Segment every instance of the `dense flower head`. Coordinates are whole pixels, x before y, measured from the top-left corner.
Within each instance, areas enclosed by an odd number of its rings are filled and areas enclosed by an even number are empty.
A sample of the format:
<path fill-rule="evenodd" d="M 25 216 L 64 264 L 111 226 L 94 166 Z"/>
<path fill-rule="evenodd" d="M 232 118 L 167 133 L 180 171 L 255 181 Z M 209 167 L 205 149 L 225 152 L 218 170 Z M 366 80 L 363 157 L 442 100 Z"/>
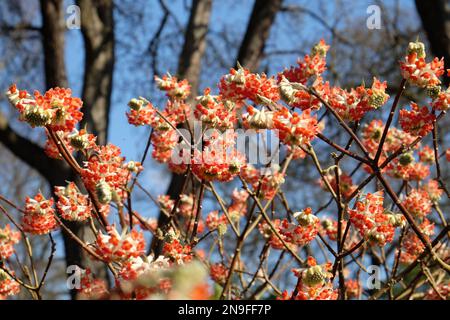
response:
<path fill-rule="evenodd" d="M 416 138 L 414 135 L 409 132 L 399 129 L 395 127 L 391 127 L 388 131 L 388 133 L 386 139 L 385 148 L 386 152 L 395 152 L 404 145 L 409 145 L 414 142 Z M 417 148 L 420 146 L 418 145 L 415 147 Z"/>
<path fill-rule="evenodd" d="M 173 100 L 185 100 L 190 94 L 190 85 L 186 79 L 180 81 L 175 77 L 171 76 L 170 74 L 166 74 L 162 78 L 155 76 L 155 81 L 157 85 L 160 90 L 165 91 L 168 97 Z"/>
<path fill-rule="evenodd" d="M 273 129 L 273 119 L 274 113 L 273 111 L 269 111 L 264 108 L 260 110 L 252 106 L 247 106 L 247 113 L 243 114 L 242 117 L 243 122 L 243 126 L 248 129 L 257 129 L 255 130 L 264 129 Z"/>
<path fill-rule="evenodd" d="M 387 242 L 391 242 L 393 239 L 395 227 L 403 226 L 405 224 L 405 220 L 403 216 L 399 214 L 387 213 L 383 207 L 383 191 L 377 191 L 379 192 L 366 194 L 363 200 L 356 202 L 356 209 L 348 209 L 350 220 L 364 238 L 380 246 L 384 246 Z"/>
<path fill-rule="evenodd" d="M 386 166 L 386 171 L 388 175 L 394 178 L 401 179 L 407 181 L 421 181 L 427 178 L 430 174 L 430 167 L 420 162 L 416 162 L 412 154 L 413 153 L 407 153 L 400 155 L 400 157 L 395 159 Z"/>
<path fill-rule="evenodd" d="M 96 148 L 96 153 L 89 158 L 84 164 L 84 168 L 82 172 L 82 178 L 87 188 L 96 194 L 98 199 L 101 204 L 108 204 L 111 200 L 118 201 L 127 197 L 124 188 L 130 177 L 129 171 L 128 171 L 124 162 L 125 158 L 121 156 L 120 148 L 111 144 L 110 144 Z"/>
<path fill-rule="evenodd" d="M 310 55 L 305 55 L 303 59 L 298 59 L 296 68 L 292 66 L 288 69 L 285 69 L 283 72 L 279 73 L 278 78 L 279 82 L 284 77 L 289 81 L 304 84 L 306 84 L 309 79 L 315 76 L 318 77 L 326 70 L 326 54 L 329 49 L 329 45 L 327 45 L 323 39 L 313 47 Z"/>
<path fill-rule="evenodd" d="M 125 230 L 120 234 L 114 226 L 111 226 L 107 228 L 107 233 L 105 234 L 99 231 L 95 244 L 97 253 L 104 261 L 125 261 L 133 257 L 137 257 L 145 253 L 145 241 L 142 233 L 133 229 L 130 233 Z"/>
<path fill-rule="evenodd" d="M 210 137 L 204 137 L 204 147 L 202 151 L 196 149 L 192 160 L 191 161 L 192 172 L 200 179 L 208 181 L 218 180 L 219 181 L 224 182 L 232 180 L 238 174 L 246 162 L 245 156 L 240 153 L 235 146 L 235 134 L 227 134 L 221 135 L 215 130 Z"/>
<path fill-rule="evenodd" d="M 183 245 L 178 239 L 174 238 L 167 241 L 166 241 L 163 247 L 163 252 L 164 256 L 168 257 L 174 262 L 177 264 L 181 264 L 192 261 L 192 255 L 191 246 L 189 245 Z"/>
<path fill-rule="evenodd" d="M 443 59 L 434 58 L 432 61 L 427 63 L 425 60 L 426 57 L 423 43 L 416 41 L 417 42 L 410 42 L 405 60 L 400 62 L 401 73 L 404 79 L 408 80 L 408 82 L 422 88 L 427 88 L 436 86 L 441 83 L 439 77 L 444 74 L 444 63 Z"/>
<path fill-rule="evenodd" d="M 284 144 L 292 146 L 298 146 L 307 144 L 313 140 L 319 131 L 317 117 L 311 115 L 311 110 L 306 110 L 299 114 L 298 113 L 289 111 L 289 109 L 282 107 L 279 111 L 275 112 L 273 119 L 274 128 L 278 130 L 278 134 L 280 139 Z"/>
<path fill-rule="evenodd" d="M 278 233 L 278 235 L 274 232 L 270 226 L 265 220 L 261 222 L 258 226 L 258 228 L 262 236 L 266 239 L 268 243 L 273 249 L 282 250 L 286 249 L 283 243 L 280 238 L 284 240 L 287 245 L 293 250 L 295 250 L 296 246 L 295 244 L 286 241 L 286 236 L 281 233 L 282 224 L 282 220 L 278 219 L 274 219 L 271 221 L 275 229 Z"/>
<path fill-rule="evenodd" d="M 435 157 L 434 150 L 428 146 L 426 144 L 418 153 L 420 161 L 427 164 L 433 164 L 435 161 Z"/>
<path fill-rule="evenodd" d="M 296 300 L 336 300 L 338 296 L 337 290 L 333 289 L 333 285 L 330 279 L 332 275 L 330 272 L 331 266 L 330 264 L 318 265 L 313 257 L 308 257 L 308 263 L 309 267 L 301 269 L 294 269 L 293 272 L 301 280 L 297 286 L 297 295 L 293 298 Z"/>
<path fill-rule="evenodd" d="M 319 231 L 320 225 L 320 219 L 312 214 L 311 208 L 307 208 L 300 212 L 294 213 L 294 217 L 296 218 L 298 224 L 292 223 L 285 219 L 281 223 L 280 233 L 284 236 L 286 241 L 296 245 L 301 246 L 305 245 L 311 242 L 316 236 Z"/>
<path fill-rule="evenodd" d="M 69 145 L 76 150 L 85 150 L 92 149 L 96 147 L 96 136 L 92 134 L 88 133 L 86 129 L 79 129 L 81 130 L 74 129 L 67 137 L 69 140 Z"/>
<path fill-rule="evenodd" d="M 20 243 L 19 242 L 21 238 L 21 232 L 12 230 L 10 225 L 8 223 L 4 228 L 0 228 L 0 260 L 5 260 L 9 258 L 14 252 L 14 245 L 18 243 Z"/>
<path fill-rule="evenodd" d="M 232 219 L 237 218 L 241 216 L 245 216 L 247 212 L 247 200 L 249 197 L 249 193 L 245 190 L 240 190 L 234 189 L 231 196 L 232 201 L 227 210 Z"/>
<path fill-rule="evenodd" d="M 362 141 L 364 145 L 371 154 L 375 155 L 379 145 L 384 129 L 384 125 L 382 121 L 375 119 L 368 123 L 364 124 L 362 131 Z"/>
<path fill-rule="evenodd" d="M 328 236 L 329 240 L 336 241 L 338 237 L 338 223 L 336 220 L 329 218 L 324 218 L 321 222 L 321 228 L 320 232 Z M 342 226 L 345 228 L 347 221 L 342 221 Z"/>
<path fill-rule="evenodd" d="M 422 181 L 428 177 L 429 177 L 430 173 L 430 166 L 422 163 L 420 162 L 415 162 L 411 167 L 409 170 L 409 180 L 414 181 Z"/>
<path fill-rule="evenodd" d="M 177 229 L 170 228 L 164 235 L 164 244 L 162 250 L 162 254 L 170 260 L 172 264 L 181 265 L 192 261 L 193 257 L 192 247 L 188 244 L 185 244 L 181 237 L 180 233 Z"/>
<path fill-rule="evenodd" d="M 353 182 L 352 178 L 348 175 L 340 170 L 338 170 L 339 178 L 339 187 L 341 195 L 345 198 L 349 198 L 352 193 L 356 190 L 357 186 Z M 324 176 L 324 179 L 327 180 L 332 189 L 336 192 L 338 188 L 337 185 L 336 175 L 334 170 L 327 170 Z M 327 187 L 323 179 L 319 179 L 319 183 L 322 189 L 328 191 Z"/>
<path fill-rule="evenodd" d="M 47 156 L 54 159 L 61 159 L 63 158 L 57 146 L 48 134 L 47 133 L 47 138 L 44 150 Z M 64 143 L 68 152 L 71 154 L 74 152 L 74 148 L 72 147 L 70 143 L 69 132 L 58 131 L 54 133 L 64 142 Z"/>
<path fill-rule="evenodd" d="M 97 300 L 104 298 L 108 295 L 108 286 L 105 280 L 99 278 L 95 278 L 90 269 L 83 269 L 79 268 L 78 272 L 80 273 L 80 286 L 77 290 L 79 293 L 81 299 Z"/>
<path fill-rule="evenodd" d="M 450 88 L 448 88 L 444 91 L 441 91 L 439 86 L 439 91 L 436 96 L 433 100 L 431 106 L 436 110 L 443 111 L 447 111 L 450 107 Z"/>
<path fill-rule="evenodd" d="M 212 279 L 212 280 L 221 285 L 224 285 L 228 277 L 229 271 L 229 270 L 226 266 L 221 263 L 215 263 L 210 266 L 210 275 Z"/>
<path fill-rule="evenodd" d="M 411 110 L 400 110 L 399 117 L 399 122 L 403 130 L 406 132 L 416 136 L 424 136 L 428 134 L 433 128 L 433 122 L 436 118 L 428 109 L 426 106 L 420 107 L 415 103 L 413 101 L 411 104 Z"/>
<path fill-rule="evenodd" d="M 182 148 L 179 151 L 175 149 L 165 153 L 167 154 L 171 153 L 170 157 L 171 158 L 167 160 L 168 165 L 168 169 L 172 172 L 180 175 L 186 173 L 189 167 L 190 166 L 188 166 L 191 161 L 191 150 L 190 150 L 186 148 Z M 162 156 L 162 160 L 166 160 L 163 154 L 158 154 L 157 156 L 161 155 Z M 178 154 L 176 155 L 173 153 L 177 152 Z M 161 162 L 165 162 L 166 161 L 159 161 Z M 159 160 L 155 157 L 155 159 Z"/>
<path fill-rule="evenodd" d="M 163 256 L 159 256 L 156 260 L 153 255 L 144 258 L 140 257 L 134 257 L 123 263 L 122 267 L 119 273 L 119 285 L 123 293 L 125 298 L 131 297 L 131 293 L 134 293 L 135 299 L 139 300 L 146 299 L 153 294 L 156 294 L 163 290 L 165 294 L 170 288 L 170 281 L 167 277 L 161 276 L 160 279 L 151 285 L 141 283 L 140 278 L 144 277 L 148 274 L 162 272 L 166 270 L 170 267 L 170 260 Z"/>
<path fill-rule="evenodd" d="M 264 99 L 274 102 L 278 101 L 280 98 L 277 85 L 275 79 L 272 77 L 268 77 L 264 74 L 255 74 L 250 72 L 249 70 L 239 66 L 238 69 L 230 69 L 230 73 L 222 77 L 219 83 L 220 94 L 223 99 L 230 100 L 240 104 L 247 98 L 257 104 L 264 103 Z"/>
<path fill-rule="evenodd" d="M 54 202 L 53 197 L 47 200 L 40 192 L 33 198 L 27 197 L 25 207 L 24 214 L 22 218 L 22 226 L 24 231 L 32 234 L 39 235 L 46 234 L 50 232 L 56 228 L 57 224 L 54 214 L 55 212 L 54 208 L 52 207 Z"/>
<path fill-rule="evenodd" d="M 13 279 L 8 273 L 1 269 L 0 270 L 0 296 L 10 296 L 18 294 L 20 291 L 20 284 Z M 13 271 L 8 271 L 13 275 L 14 277 L 14 273 Z"/>
<path fill-rule="evenodd" d="M 168 268 L 170 265 L 169 260 L 163 256 L 159 256 L 155 259 L 153 255 L 145 257 L 133 257 L 123 263 L 122 268 L 119 273 L 119 276 L 124 280 L 134 280 L 138 278 L 143 273 L 152 271 L 152 270 Z"/>
<path fill-rule="evenodd" d="M 279 83 L 280 97 L 290 106 L 299 108 L 303 110 L 312 109 L 319 109 L 322 105 L 320 100 L 315 96 L 306 91 L 304 86 L 296 83 L 292 83 L 282 74 Z M 319 77 L 313 85 L 313 87 L 317 85 L 322 79 Z"/>
<path fill-rule="evenodd" d="M 434 180 L 429 180 L 428 183 L 424 184 L 423 186 L 423 190 L 425 190 L 428 194 L 429 199 L 433 202 L 435 203 L 439 202 L 444 191 L 439 186 L 439 185 L 438 181 Z"/>
<path fill-rule="evenodd" d="M 215 210 L 208 213 L 208 214 L 205 222 L 208 229 L 210 230 L 214 230 L 218 229 L 220 225 L 227 226 L 225 225 L 229 222 L 228 221 L 225 215 L 219 215 L 219 211 Z"/>
<path fill-rule="evenodd" d="M 346 295 L 347 293 L 348 298 L 353 298 L 357 299 L 360 296 L 362 289 L 360 282 L 356 279 L 349 279 L 345 281 Z"/>
<path fill-rule="evenodd" d="M 131 99 L 128 104 L 130 111 L 126 113 L 129 123 L 135 126 L 149 125 L 159 131 L 165 131 L 171 128 L 170 124 L 174 126 L 185 121 L 190 114 L 190 106 L 181 100 L 168 100 L 164 109 L 162 112 L 158 112 L 151 102 L 142 97 Z"/>
<path fill-rule="evenodd" d="M 259 197 L 266 200 L 270 200 L 275 197 L 276 194 L 281 185 L 285 182 L 285 173 L 282 172 L 280 167 L 275 165 L 267 170 L 259 169 L 255 168 L 252 164 L 247 164 L 241 171 L 241 176 L 247 183 L 251 184 L 255 192 L 259 190 Z"/>
<path fill-rule="evenodd" d="M 34 96 L 29 95 L 26 91 L 17 89 L 15 85 L 12 85 L 7 92 L 8 99 L 17 108 L 20 113 L 20 119 L 30 124 L 32 127 L 47 126 L 56 131 L 72 131 L 81 119 L 83 115 L 80 110 L 82 106 L 82 101 L 78 98 L 72 97 L 72 93 L 70 89 L 58 88 L 49 89 L 43 96 L 39 91 L 35 91 Z"/>
<path fill-rule="evenodd" d="M 71 221 L 83 221 L 90 217 L 91 215 L 92 206 L 88 196 L 81 193 L 76 186 L 74 182 L 69 182 L 67 186 L 63 187 L 59 186 L 56 186 L 54 192 L 58 199 L 56 206 L 58 212 L 63 219 Z"/>
<path fill-rule="evenodd" d="M 170 161 L 175 147 L 177 145 L 179 138 L 177 133 L 175 129 L 171 129 L 164 131 L 154 131 L 151 138 L 151 142 L 153 147 L 152 157 L 159 162 L 164 163 Z"/>
<path fill-rule="evenodd" d="M 350 90 L 346 90 L 339 87 L 332 87 L 324 91 L 325 98 L 330 105 L 344 120 L 353 121 L 359 121 L 368 111 L 377 109 L 386 103 L 389 97 L 385 92 L 387 86 L 386 82 L 380 82 L 377 78 L 373 78 L 373 85 L 369 88 L 365 88 L 364 84 Z"/>
<path fill-rule="evenodd" d="M 422 242 L 413 230 L 409 230 L 404 239 L 400 254 L 400 262 L 407 264 L 411 263 L 424 251 L 425 247 Z M 425 217 L 419 226 L 419 228 L 424 237 L 429 240 L 430 236 L 434 234 L 435 225 L 428 220 Z"/>
<path fill-rule="evenodd" d="M 403 199 L 402 204 L 410 214 L 416 217 L 424 217 L 431 213 L 432 203 L 428 194 L 425 190 L 417 189 L 412 189 L 410 193 Z"/>
<path fill-rule="evenodd" d="M 164 110 L 176 124 L 179 124 L 184 122 L 187 121 L 191 113 L 191 106 L 181 100 L 168 100 L 165 106 Z"/>
<path fill-rule="evenodd" d="M 154 116 L 155 116 L 156 111 L 151 103 L 147 103 L 141 99 L 132 98 L 128 104 L 130 111 L 126 113 L 127 118 L 129 123 L 135 126 L 150 125 Z"/>
<path fill-rule="evenodd" d="M 233 102 L 227 100 L 223 100 L 221 96 L 214 96 L 210 94 L 210 88 L 204 89 L 204 95 L 197 97 L 198 102 L 195 107 L 194 111 L 194 115 L 196 119 L 200 121 L 208 127 L 217 128 L 222 129 L 233 128 L 237 121 L 235 106 Z"/>

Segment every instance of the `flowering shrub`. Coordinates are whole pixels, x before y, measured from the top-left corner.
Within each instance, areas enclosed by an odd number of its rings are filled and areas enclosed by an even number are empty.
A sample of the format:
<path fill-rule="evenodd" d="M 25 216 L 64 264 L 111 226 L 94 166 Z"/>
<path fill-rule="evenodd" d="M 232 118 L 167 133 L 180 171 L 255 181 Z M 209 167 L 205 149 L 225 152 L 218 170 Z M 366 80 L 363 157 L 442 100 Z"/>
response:
<path fill-rule="evenodd" d="M 179 196 L 160 195 L 153 200 L 164 219 L 149 218 L 132 209 L 134 186 L 140 183 L 146 153 L 140 161 L 126 161 L 119 147 L 112 144 L 98 145 L 95 136 L 80 127 L 82 101 L 72 96 L 70 89 L 54 88 L 43 94 L 35 92 L 33 96 L 13 85 L 5 93 L 22 121 L 45 130 L 47 156 L 66 163 L 75 179 L 62 186 L 53 186 L 53 195 L 27 197 L 22 207 L 1 196 L 0 201 L 20 212 L 20 223 L 1 205 L 1 212 L 12 222 L 0 228 L 0 298 L 17 295 L 22 287 L 34 298 L 40 298 L 40 290 L 51 266 L 56 245 L 51 234 L 61 228 L 95 262 L 105 264 L 114 280 L 112 286 L 86 266 L 79 266 L 78 294 L 85 299 L 239 299 L 272 297 L 296 300 L 319 300 L 401 297 L 410 289 L 424 299 L 448 299 L 449 250 L 445 245 L 450 229 L 439 203 L 449 194 L 439 167 L 450 160 L 450 148 L 440 154 L 437 126 L 449 108 L 450 90 L 441 86 L 445 63 L 437 58 L 427 62 L 423 43 L 410 43 L 404 60 L 400 62 L 401 84 L 393 100 L 387 95 L 388 83 L 375 78 L 370 86 L 363 84 L 354 88 L 335 86 L 324 80 L 328 45 L 322 40 L 295 65 L 272 76 L 252 72 L 240 65 L 219 79 L 217 89 L 207 87 L 201 96 L 193 99 L 189 82 L 170 75 L 155 78 L 158 88 L 166 94 L 167 101 L 162 109 L 142 97 L 130 99 L 126 116 L 130 125 L 151 127 L 148 143 L 153 158 L 183 178 L 183 186 Z M 14 268 L 11 259 L 22 240 L 28 248 L 30 236 L 48 236 L 52 244 L 52 253 L 42 279 L 27 277 Z M 246 129 L 258 135 L 268 131 L 278 138 L 274 150 L 281 160 L 256 163 L 239 146 L 240 129 Z M 284 192 L 291 179 L 291 167 L 302 162 L 314 165 L 317 185 L 297 190 L 309 201 L 315 194 L 324 205 L 317 203 L 300 211 L 297 199 Z M 378 290 L 372 291 L 364 280 L 368 256 L 384 265 L 385 275 Z M 429 96 L 423 104 L 400 100 L 407 85 L 423 90 Z M 86 224 L 95 236 L 87 241 L 70 232 L 68 221 Z M 350 140 L 345 147 L 327 136 L 333 121 Z M 417 281 L 409 285 L 406 278 L 412 269 L 417 271 Z M 230 182 L 241 187 L 230 192 Z M 328 115 L 327 126 L 321 119 Z M 276 281 L 281 275 L 288 281 Z M 37 272 L 30 258 L 32 272 Z M 391 102 L 390 112 L 384 106 Z M 199 134 L 190 136 L 199 127 Z"/>

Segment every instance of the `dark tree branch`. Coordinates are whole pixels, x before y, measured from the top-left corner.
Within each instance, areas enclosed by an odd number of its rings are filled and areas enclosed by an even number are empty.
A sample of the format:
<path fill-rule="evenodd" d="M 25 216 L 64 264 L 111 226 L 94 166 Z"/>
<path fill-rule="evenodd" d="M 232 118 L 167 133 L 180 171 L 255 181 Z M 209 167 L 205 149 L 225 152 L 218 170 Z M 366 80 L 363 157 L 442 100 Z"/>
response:
<path fill-rule="evenodd" d="M 447 0 L 415 0 L 417 10 L 421 18 L 423 27 L 427 35 L 433 55 L 440 58 L 444 56 L 445 66 L 446 69 L 450 68 L 450 7 Z M 449 78 L 445 76 L 445 83 L 449 85 Z"/>
<path fill-rule="evenodd" d="M 0 113 L 0 142 L 7 148 L 17 157 L 28 165 L 36 170 L 46 179 L 51 183 L 54 184 L 61 182 L 60 173 L 63 172 L 63 178 L 68 174 L 67 169 L 63 166 L 61 161 L 55 160 L 48 157 L 40 146 L 19 135 L 10 127 L 6 118 L 3 114 Z"/>
<path fill-rule="evenodd" d="M 185 39 L 182 51 L 180 55 L 177 74 L 182 78 L 187 79 L 191 85 L 191 96 L 195 97 L 198 92 L 201 68 L 201 62 L 206 46 L 206 38 L 211 10 L 212 0 L 194 0 L 187 28 L 185 34 Z"/>
<path fill-rule="evenodd" d="M 257 71 L 263 54 L 265 45 L 267 40 L 277 12 L 280 10 L 282 4 L 282 0 L 255 0 L 254 6 L 251 15 L 243 40 L 240 47 L 238 55 L 236 60 L 243 66 L 253 71 Z"/>
<path fill-rule="evenodd" d="M 194 0 L 185 34 L 185 41 L 180 55 L 177 75 L 181 78 L 187 79 L 191 85 L 191 103 L 194 103 L 193 99 L 197 94 L 199 85 L 201 66 L 201 62 L 206 46 L 206 37 L 208 29 L 209 19 L 211 10 L 212 0 Z M 173 174 L 166 194 L 173 199 L 178 199 L 183 191 L 187 177 L 183 175 Z M 161 253 L 163 241 L 154 236 L 151 246 L 151 249 L 156 256 Z M 164 230 L 171 220 L 160 211 L 158 221 L 158 227 Z"/>
<path fill-rule="evenodd" d="M 89 0 L 78 0 L 77 2 L 81 10 L 81 30 L 83 35 L 85 48 L 85 64 L 83 90 L 82 96 L 84 117 L 82 121 L 81 126 L 87 125 L 88 130 L 97 136 L 97 142 L 100 144 L 105 144 L 107 140 L 108 126 L 109 122 L 108 119 L 110 106 L 114 64 L 114 41 L 113 0 L 101 0 L 97 1 Z"/>
<path fill-rule="evenodd" d="M 41 0 L 40 2 L 43 22 L 42 29 L 42 41 L 44 52 L 44 59 L 46 83 L 46 88 L 61 87 L 68 87 L 64 55 L 65 53 L 65 47 L 64 34 L 65 30 L 64 23 L 64 18 L 63 1 L 59 0 Z"/>

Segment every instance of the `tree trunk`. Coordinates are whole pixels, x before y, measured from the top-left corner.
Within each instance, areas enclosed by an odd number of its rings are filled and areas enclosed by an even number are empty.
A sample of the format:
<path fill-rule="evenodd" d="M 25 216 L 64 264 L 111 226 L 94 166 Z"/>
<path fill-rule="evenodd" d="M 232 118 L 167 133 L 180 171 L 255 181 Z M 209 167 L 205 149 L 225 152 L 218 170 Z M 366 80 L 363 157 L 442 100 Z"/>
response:
<path fill-rule="evenodd" d="M 81 10 L 81 28 L 84 40 L 85 52 L 85 65 L 83 89 L 82 97 L 83 101 L 83 109 L 84 117 L 82 121 L 81 126 L 87 125 L 87 130 L 97 136 L 97 143 L 102 145 L 107 142 L 108 124 L 113 77 L 114 59 L 114 41 L 113 0 L 78 0 L 77 2 Z"/>
<path fill-rule="evenodd" d="M 65 57 L 64 58 L 65 50 L 64 32 L 65 34 L 63 0 L 41 0 L 41 7 L 43 24 L 42 29 L 42 40 L 44 52 L 44 63 L 46 83 L 46 88 L 49 89 L 55 87 L 68 87 L 68 82 L 66 74 Z M 65 258 L 67 266 L 74 265 L 85 267 L 87 257 L 83 254 L 82 250 L 76 242 L 65 232 L 63 232 L 63 237 L 65 249 Z M 73 180 L 73 174 L 66 164 L 61 163 L 60 166 L 65 170 L 53 170 L 54 174 L 45 176 L 50 185 L 50 189 L 58 185 L 65 185 L 67 180 Z M 84 232 L 87 226 L 77 223 L 66 223 L 72 232 L 82 239 L 84 238 Z M 77 298 L 77 291 L 73 288 L 70 292 L 72 300 Z M 51 172 L 53 168 L 49 167 Z"/>
<path fill-rule="evenodd" d="M 43 25 L 42 26 L 42 34 L 44 54 L 45 76 L 47 89 L 55 87 L 68 87 L 68 82 L 66 72 L 64 53 L 65 55 L 65 45 L 64 34 L 65 30 L 64 19 L 63 1 L 59 0 L 41 0 L 40 3 L 41 8 Z"/>
<path fill-rule="evenodd" d="M 421 18 L 423 27 L 427 35 L 433 55 L 439 58 L 444 57 L 445 65 L 445 69 L 450 69 L 450 3 L 446 0 L 415 0 L 417 10 Z M 449 78 L 445 77 L 444 81 L 448 86 L 449 82 Z"/>
<path fill-rule="evenodd" d="M 188 79 L 192 86 L 192 90 L 191 95 L 195 97 L 198 92 L 199 83 L 201 68 L 201 61 L 206 45 L 206 37 L 211 6 L 211 0 L 196 0 L 193 4 L 187 30 L 186 31 L 184 46 L 179 61 L 179 66 L 178 75 L 182 78 Z M 244 38 L 241 44 L 237 60 L 246 67 L 253 71 L 257 69 L 263 54 L 264 47 L 276 14 L 280 10 L 281 6 L 282 0 L 256 0 L 252 12 Z M 185 177 L 182 175 L 172 174 L 171 180 L 166 194 L 172 199 L 177 199 L 180 195 Z M 163 242 L 161 239 L 154 237 L 152 243 L 151 249 L 156 256 L 161 253 Z M 168 221 L 166 215 L 160 213 L 158 220 L 158 227 L 164 229 Z"/>
<path fill-rule="evenodd" d="M 276 14 L 281 8 L 282 0 L 255 0 L 255 1 L 251 16 L 249 20 L 246 32 L 242 42 L 240 48 L 236 61 L 240 63 L 244 67 L 254 72 L 258 70 L 261 59 L 263 55 L 265 45 L 269 36 L 271 28 L 274 22 Z"/>
<path fill-rule="evenodd" d="M 188 24 L 186 29 L 183 48 L 179 58 L 179 62 L 177 74 L 180 79 L 187 79 L 191 86 L 191 95 L 188 99 L 188 103 L 194 104 L 194 99 L 198 93 L 201 69 L 201 62 L 206 46 L 206 40 L 212 3 L 212 0 L 194 0 L 193 2 Z M 166 194 L 172 199 L 178 199 L 182 190 L 185 178 L 185 175 L 172 174 L 171 180 Z M 151 246 L 151 251 L 157 256 L 161 254 L 163 241 L 154 236 Z M 160 211 L 158 219 L 158 227 L 164 229 L 168 222 L 168 217 Z"/>
<path fill-rule="evenodd" d="M 179 58 L 178 72 L 177 73 L 179 77 L 187 79 L 191 85 L 191 96 L 194 97 L 198 95 L 199 84 L 201 69 L 201 62 L 206 46 L 206 39 L 212 3 L 212 0 L 195 0 L 193 3 L 189 20 L 185 36 L 184 46 Z"/>
<path fill-rule="evenodd" d="M 106 143 L 108 125 L 108 117 L 112 85 L 114 57 L 113 8 L 112 0 L 101 0 L 97 1 L 81 0 L 77 2 L 81 10 L 81 26 L 85 43 L 85 69 L 83 91 L 82 95 L 84 118 L 81 125 L 87 125 L 88 130 L 98 136 L 97 143 L 102 144 Z M 65 31 L 64 16 L 64 0 L 41 0 L 42 26 L 41 31 L 44 57 L 45 79 L 47 89 L 54 87 L 67 87 L 68 83 L 65 65 L 65 46 L 64 35 Z M 38 171 L 49 183 L 52 190 L 55 185 L 65 185 L 67 181 L 73 181 L 77 179 L 71 169 L 61 161 L 54 160 L 47 157 L 43 148 L 18 134 L 10 127 L 6 118 L 0 112 L 0 141 L 17 157 Z M 89 259 L 78 245 L 63 231 L 65 250 L 65 258 L 67 266 L 72 265 L 87 266 Z M 90 231 L 86 224 L 68 223 L 69 228 L 81 239 L 85 239 Z M 95 264 L 92 271 L 99 277 L 107 279 L 106 267 Z M 76 290 L 71 290 L 71 298 L 77 298 Z"/>

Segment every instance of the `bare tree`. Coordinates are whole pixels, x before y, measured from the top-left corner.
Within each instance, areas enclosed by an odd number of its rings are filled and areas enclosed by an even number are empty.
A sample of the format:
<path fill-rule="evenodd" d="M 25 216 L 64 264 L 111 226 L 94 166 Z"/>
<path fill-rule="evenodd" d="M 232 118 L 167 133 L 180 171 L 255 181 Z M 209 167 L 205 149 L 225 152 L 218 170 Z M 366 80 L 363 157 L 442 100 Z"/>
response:
<path fill-rule="evenodd" d="M 81 11 L 82 30 L 85 43 L 85 70 L 82 99 L 84 103 L 83 111 L 85 115 L 83 125 L 87 125 L 88 129 L 97 135 L 99 144 L 104 144 L 106 140 L 114 61 L 114 40 L 112 11 L 113 7 L 112 0 L 92 1 L 79 0 L 79 4 Z M 65 34 L 63 0 L 40 0 L 42 19 L 41 37 L 43 46 L 44 66 L 46 88 L 59 87 L 68 87 L 68 82 L 66 73 L 64 32 Z M 51 159 L 47 157 L 42 147 L 14 131 L 4 115 L 0 114 L 0 141 L 5 146 L 17 157 L 39 172 L 48 182 L 51 188 L 56 185 L 63 185 L 74 178 L 69 168 L 60 161 Z M 68 235 L 64 233 L 66 265 L 87 265 L 87 258 L 80 249 Z M 76 223 L 70 223 L 69 228 L 80 237 L 84 238 L 87 227 Z M 72 297 L 76 296 L 76 292 L 72 290 Z M 99 271 L 99 277 L 106 274 Z"/>

